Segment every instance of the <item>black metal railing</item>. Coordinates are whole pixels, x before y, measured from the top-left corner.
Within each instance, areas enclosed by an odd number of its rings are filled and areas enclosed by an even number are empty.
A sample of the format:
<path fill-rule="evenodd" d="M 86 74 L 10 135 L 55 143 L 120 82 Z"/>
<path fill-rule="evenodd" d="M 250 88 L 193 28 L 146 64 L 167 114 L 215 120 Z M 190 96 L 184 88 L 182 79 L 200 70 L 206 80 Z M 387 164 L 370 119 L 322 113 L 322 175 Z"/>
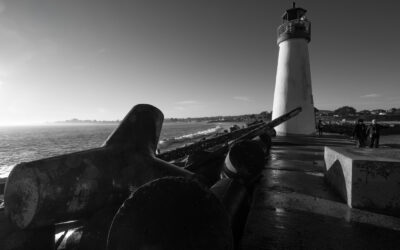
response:
<path fill-rule="evenodd" d="M 309 39 L 311 34 L 311 22 L 304 20 L 299 19 L 295 19 L 290 21 L 285 21 L 283 24 L 278 27 L 277 32 L 278 38 L 282 36 L 283 35 L 291 35 L 300 36 L 298 35 L 304 36 L 304 37 Z"/>

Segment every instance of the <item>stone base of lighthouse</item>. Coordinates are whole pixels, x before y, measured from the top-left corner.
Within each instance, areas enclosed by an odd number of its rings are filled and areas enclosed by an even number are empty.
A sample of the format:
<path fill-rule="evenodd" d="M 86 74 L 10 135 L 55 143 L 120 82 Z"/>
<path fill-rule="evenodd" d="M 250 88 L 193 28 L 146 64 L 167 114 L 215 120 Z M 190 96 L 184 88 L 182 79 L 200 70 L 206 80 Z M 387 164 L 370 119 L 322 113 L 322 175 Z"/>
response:
<path fill-rule="evenodd" d="M 283 41 L 279 45 L 279 54 L 277 71 L 273 105 L 272 120 L 298 107 L 302 107 L 302 111 L 299 115 L 280 125 L 275 128 L 277 135 L 288 135 L 292 134 L 307 135 L 315 133 L 315 116 L 311 84 L 311 78 L 308 48 L 308 43 L 306 39 L 302 38 L 294 38 Z"/>

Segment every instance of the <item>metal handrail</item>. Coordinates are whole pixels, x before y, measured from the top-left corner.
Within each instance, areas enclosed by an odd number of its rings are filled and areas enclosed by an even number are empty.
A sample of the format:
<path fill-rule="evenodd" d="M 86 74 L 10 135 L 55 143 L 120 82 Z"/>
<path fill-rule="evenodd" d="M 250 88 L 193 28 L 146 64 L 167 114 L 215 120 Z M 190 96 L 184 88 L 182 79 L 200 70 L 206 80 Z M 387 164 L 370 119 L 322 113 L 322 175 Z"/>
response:
<path fill-rule="evenodd" d="M 278 38 L 281 34 L 286 33 L 294 33 L 299 31 L 300 30 L 304 32 L 305 33 L 310 33 L 311 29 L 311 22 L 307 21 L 308 20 L 295 19 L 294 20 L 288 21 L 286 21 L 277 28 L 277 32 Z"/>

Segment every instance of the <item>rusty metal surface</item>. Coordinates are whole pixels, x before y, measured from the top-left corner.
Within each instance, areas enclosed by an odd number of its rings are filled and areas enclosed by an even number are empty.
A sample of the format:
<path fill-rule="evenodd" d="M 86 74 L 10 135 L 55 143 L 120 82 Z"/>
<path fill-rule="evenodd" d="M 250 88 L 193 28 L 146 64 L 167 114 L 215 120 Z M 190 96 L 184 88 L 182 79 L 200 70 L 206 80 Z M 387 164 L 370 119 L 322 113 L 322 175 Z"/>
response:
<path fill-rule="evenodd" d="M 36 230 L 21 230 L 14 226 L 4 212 L 4 208 L 0 208 L 0 250 L 54 250 L 54 226 L 47 227 Z"/>
<path fill-rule="evenodd" d="M 271 157 L 272 161 L 268 163 L 263 173 L 264 177 L 256 189 L 244 233 L 242 244 L 242 249 L 256 250 L 267 249 L 397 249 L 400 244 L 400 218 L 351 208 L 329 187 L 324 178 L 323 151 L 323 146 L 328 145 L 342 146 L 349 145 L 349 141 L 336 137 L 282 137 L 274 138 L 274 145 L 271 151 Z"/>

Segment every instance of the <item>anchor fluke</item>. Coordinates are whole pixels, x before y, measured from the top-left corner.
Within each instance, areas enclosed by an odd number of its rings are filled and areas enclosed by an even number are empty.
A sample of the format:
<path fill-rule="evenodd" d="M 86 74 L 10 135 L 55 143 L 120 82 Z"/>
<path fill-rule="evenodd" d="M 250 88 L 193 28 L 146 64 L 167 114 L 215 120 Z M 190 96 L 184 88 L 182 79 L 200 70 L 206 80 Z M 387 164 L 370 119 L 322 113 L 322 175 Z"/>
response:
<path fill-rule="evenodd" d="M 141 104 L 132 108 L 116 130 L 112 134 L 102 147 L 19 164 L 11 171 L 5 187 L 5 210 L 12 222 L 20 228 L 40 227 L 64 221 L 80 218 L 107 205 L 114 204 L 120 204 L 129 196 L 130 190 L 138 187 L 154 179 L 166 176 L 180 176 L 191 177 L 191 172 L 179 168 L 155 157 L 154 153 L 156 149 L 163 121 L 163 115 L 161 111 L 153 106 L 145 104 Z"/>

